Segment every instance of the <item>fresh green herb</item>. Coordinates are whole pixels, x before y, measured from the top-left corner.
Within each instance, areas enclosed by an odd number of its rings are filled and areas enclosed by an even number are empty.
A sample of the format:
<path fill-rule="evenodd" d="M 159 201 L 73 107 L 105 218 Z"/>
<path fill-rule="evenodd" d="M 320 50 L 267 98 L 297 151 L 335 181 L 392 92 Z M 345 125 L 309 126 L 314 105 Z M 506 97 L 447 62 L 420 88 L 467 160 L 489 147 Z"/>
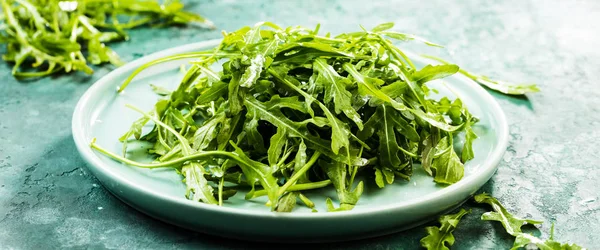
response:
<path fill-rule="evenodd" d="M 522 233 L 517 235 L 515 242 L 511 250 L 516 250 L 527 246 L 533 244 L 541 250 L 583 250 L 587 249 L 575 244 L 564 243 L 564 244 L 553 240 L 552 237 L 548 240 L 544 241 L 530 234 Z"/>
<path fill-rule="evenodd" d="M 427 232 L 427 236 L 420 240 L 421 246 L 429 250 L 448 250 L 455 243 L 455 239 L 452 233 L 454 231 L 462 217 L 471 212 L 466 210 L 462 209 L 458 213 L 441 216 L 439 219 L 440 227 L 431 226 L 425 228 Z"/>
<path fill-rule="evenodd" d="M 465 76 L 482 85 L 490 89 L 504 94 L 511 95 L 522 95 L 528 93 L 533 93 L 541 91 L 535 84 L 519 84 L 496 80 L 494 80 L 486 76 L 482 75 L 478 75 L 467 71 L 463 69 L 460 69 L 459 72 Z M 434 56 L 428 55 L 422 55 L 423 57 L 435 60 L 446 65 L 453 65 L 448 62 L 440 58 Z"/>
<path fill-rule="evenodd" d="M 472 129 L 477 120 L 457 97 L 453 101 L 447 97 L 437 100 L 430 97 L 431 88 L 426 85 L 431 81 L 450 76 L 460 70 L 456 65 L 427 65 L 419 70 L 402 50 L 394 45 L 394 40 L 417 40 L 433 46 L 439 46 L 412 35 L 390 31 L 394 24 L 386 23 L 373 29 L 331 36 L 318 34 L 319 27 L 312 29 L 297 26 L 282 28 L 273 23 L 264 22 L 225 34 L 221 44 L 213 50 L 177 55 L 150 62 L 137 70 L 119 87 L 121 92 L 139 72 L 151 65 L 180 58 L 195 58 L 177 89 L 172 91 L 155 88 L 156 92 L 168 96 L 156 104 L 154 109 L 132 125 L 122 138 L 124 156 L 118 156 L 92 143 L 93 148 L 114 159 L 130 165 L 147 168 L 170 167 L 178 169 L 185 177 L 189 198 L 211 204 L 223 204 L 225 181 L 229 190 L 247 190 L 246 200 L 266 195 L 271 210 L 285 212 L 293 210 L 298 200 L 314 210 L 314 204 L 304 194 L 305 190 L 318 189 L 330 185 L 337 191 L 337 201 L 327 199 L 326 204 L 329 211 L 349 210 L 358 204 L 366 181 L 373 181 L 380 187 L 411 178 L 414 164 L 420 163 L 438 185 L 450 185 L 461 180 L 464 174 L 464 163 L 473 158 L 472 142 L 477 138 Z M 151 164 L 135 162 L 126 158 L 127 141 L 133 138 L 155 144 L 149 152 L 157 157 Z M 454 138 L 461 133 L 467 133 L 462 152 L 455 152 Z M 141 135 L 142 127 L 152 121 L 155 127 L 147 134 Z M 213 70 L 218 61 L 222 70 Z M 362 181 L 355 181 L 358 175 L 365 177 Z M 236 179 L 227 176 L 243 176 Z"/>
<path fill-rule="evenodd" d="M 474 200 L 478 203 L 484 203 L 488 204 L 493 207 L 494 212 L 487 212 L 482 215 L 481 219 L 491 221 L 497 221 L 501 222 L 503 226 L 510 235 L 515 236 L 522 233 L 521 228 L 524 224 L 529 224 L 533 225 L 542 223 L 542 221 L 527 219 L 518 218 L 510 213 L 502 206 L 498 200 L 491 196 L 485 193 L 474 196 Z"/>
<path fill-rule="evenodd" d="M 510 213 L 502 206 L 498 200 L 486 193 L 475 195 L 474 200 L 478 203 L 485 203 L 491 205 L 494 211 L 495 212 L 487 212 L 482 215 L 481 219 L 484 220 L 499 221 L 510 235 L 516 237 L 512 250 L 516 250 L 532 244 L 543 250 L 577 250 L 586 249 L 576 245 L 567 243 L 563 244 L 554 240 L 554 224 L 551 226 L 550 239 L 544 241 L 530 234 L 522 232 L 521 227 L 526 224 L 530 224 L 533 225 L 542 223 L 542 221 L 518 218 Z"/>
<path fill-rule="evenodd" d="M 517 250 L 528 246 L 533 245 L 542 250 L 581 250 L 586 249 L 575 244 L 561 243 L 554 240 L 554 224 L 552 224 L 550 235 L 550 239 L 544 241 L 530 234 L 522 232 L 521 227 L 526 224 L 534 225 L 543 223 L 541 221 L 519 218 L 511 214 L 500 204 L 498 200 L 486 193 L 482 193 L 473 197 L 476 203 L 485 203 L 491 205 L 494 211 L 484 213 L 481 218 L 483 220 L 500 221 L 509 234 L 516 237 L 515 241 L 511 250 Z M 472 211 L 461 210 L 455 214 L 442 215 L 439 219 L 441 226 L 437 227 L 432 226 L 426 227 L 427 235 L 420 240 L 422 247 L 431 250 L 448 250 L 454 244 L 455 239 L 452 233 L 457 226 L 461 218 Z"/>
<path fill-rule="evenodd" d="M 123 1 L 93 0 L 0 0 L 4 14 L 2 20 L 5 27 L 0 35 L 0 42 L 6 44 L 6 51 L 2 58 L 6 61 L 14 63 L 12 74 L 16 77 L 24 78 L 31 77 L 42 77 L 58 72 L 82 71 L 89 74 L 94 73 L 88 64 L 95 64 L 110 63 L 117 66 L 123 63 L 117 54 L 105 44 L 111 42 L 130 39 L 125 30 L 147 25 L 165 24 L 169 25 L 184 24 L 192 22 L 203 24 L 212 27 L 212 23 L 199 15 L 183 11 L 183 4 L 178 1 L 166 1 L 162 4 L 157 1 L 131 0 Z"/>

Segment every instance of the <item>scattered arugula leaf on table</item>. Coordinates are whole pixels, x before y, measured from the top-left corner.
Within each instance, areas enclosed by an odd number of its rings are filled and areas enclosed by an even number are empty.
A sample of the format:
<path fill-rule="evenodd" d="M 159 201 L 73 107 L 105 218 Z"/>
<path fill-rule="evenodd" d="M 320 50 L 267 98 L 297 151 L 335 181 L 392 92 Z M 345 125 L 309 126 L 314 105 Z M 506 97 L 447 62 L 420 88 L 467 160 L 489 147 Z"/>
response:
<path fill-rule="evenodd" d="M 543 223 L 540 221 L 520 218 L 508 212 L 504 207 L 497 199 L 486 193 L 481 193 L 473 197 L 474 202 L 491 205 L 494 211 L 482 213 L 481 220 L 487 221 L 496 221 L 501 222 L 507 233 L 515 237 L 515 241 L 511 250 L 516 250 L 524 248 L 528 246 L 534 246 L 541 250 L 582 250 L 587 249 L 575 244 L 561 243 L 554 240 L 554 223 L 551 228 L 549 240 L 543 240 L 522 231 L 521 227 L 527 224 L 534 225 Z M 453 245 L 455 240 L 452 233 L 463 216 L 471 212 L 461 208 L 459 212 L 455 214 L 442 215 L 439 219 L 441 226 L 440 228 L 432 226 L 426 228 L 427 235 L 421 239 L 421 243 L 422 247 L 431 250 L 448 250 Z"/>
<path fill-rule="evenodd" d="M 493 207 L 494 212 L 487 212 L 483 214 L 481 218 L 482 220 L 495 221 L 501 222 L 506 231 L 512 236 L 516 236 L 522 233 L 521 227 L 527 224 L 534 225 L 543 223 L 541 221 L 529 219 L 525 219 L 517 217 L 508 212 L 497 199 L 485 193 L 482 193 L 474 196 L 474 200 L 478 203 L 484 203 L 489 205 Z"/>
<path fill-rule="evenodd" d="M 484 213 L 481 218 L 482 220 L 495 221 L 501 222 L 507 233 L 515 237 L 515 241 L 511 249 L 516 250 L 532 244 L 542 250 L 576 250 L 585 249 L 575 244 L 561 243 L 554 240 L 554 224 L 551 226 L 550 239 L 544 240 L 538 238 L 530 234 L 522 232 L 521 227 L 526 224 L 534 225 L 543 223 L 542 221 L 527 219 L 523 219 L 515 216 L 507 211 L 501 203 L 495 198 L 486 193 L 482 193 L 475 196 L 474 197 L 475 202 L 488 204 L 492 207 L 494 211 Z"/>
<path fill-rule="evenodd" d="M 439 219 L 440 227 L 431 226 L 425 228 L 427 235 L 420 240 L 421 246 L 429 250 L 448 250 L 455 243 L 455 239 L 452 233 L 457 226 L 462 217 L 471 212 L 468 210 L 461 209 L 458 213 L 441 216 Z"/>

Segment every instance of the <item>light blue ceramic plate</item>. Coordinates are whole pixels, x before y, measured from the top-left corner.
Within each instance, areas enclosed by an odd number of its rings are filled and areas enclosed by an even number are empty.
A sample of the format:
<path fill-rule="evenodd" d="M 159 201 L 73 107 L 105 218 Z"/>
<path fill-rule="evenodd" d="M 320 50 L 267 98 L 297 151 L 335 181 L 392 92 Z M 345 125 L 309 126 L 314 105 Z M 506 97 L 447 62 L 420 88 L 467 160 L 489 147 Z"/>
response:
<path fill-rule="evenodd" d="M 131 104 L 149 111 L 159 97 L 153 93 L 149 84 L 172 88 L 176 87 L 183 75 L 178 68 L 188 60 L 174 61 L 149 68 L 137 77 L 123 93 L 117 94 L 116 89 L 131 72 L 146 62 L 166 56 L 187 52 L 210 49 L 220 42 L 215 40 L 191 44 L 167 50 L 144 57 L 119 68 L 100 79 L 82 96 L 74 112 L 72 124 L 73 136 L 80 154 L 87 162 L 90 170 L 110 192 L 129 205 L 157 219 L 197 231 L 229 237 L 263 241 L 300 241 L 305 242 L 351 240 L 396 232 L 421 224 L 459 205 L 479 189 L 494 173 L 507 145 L 508 129 L 504 114 L 495 100 L 480 86 L 466 78 L 458 75 L 447 78 L 444 83 L 438 81 L 429 85 L 439 90 L 440 95 L 453 96 L 457 93 L 473 114 L 481 119 L 475 128 L 479 137 L 474 144 L 475 158 L 466 164 L 464 178 L 456 184 L 443 188 L 435 185 L 432 179 L 417 167 L 410 182 L 400 181 L 383 189 L 368 184 L 358 204 L 352 211 L 330 213 L 325 211 L 325 197 L 337 198 L 333 189 L 308 194 L 317 204 L 318 213 L 313 213 L 299 205 L 293 213 L 272 213 L 264 204 L 266 200 L 246 201 L 241 193 L 226 201 L 225 206 L 221 207 L 190 201 L 184 197 L 185 187 L 173 169 L 139 169 L 116 162 L 92 150 L 89 145 L 92 138 L 97 138 L 98 144 L 114 152 L 121 152 L 121 145 L 118 139 L 129 127 L 132 122 L 139 118 L 139 114 L 124 107 L 125 104 Z M 413 56 L 422 67 L 427 62 Z"/>

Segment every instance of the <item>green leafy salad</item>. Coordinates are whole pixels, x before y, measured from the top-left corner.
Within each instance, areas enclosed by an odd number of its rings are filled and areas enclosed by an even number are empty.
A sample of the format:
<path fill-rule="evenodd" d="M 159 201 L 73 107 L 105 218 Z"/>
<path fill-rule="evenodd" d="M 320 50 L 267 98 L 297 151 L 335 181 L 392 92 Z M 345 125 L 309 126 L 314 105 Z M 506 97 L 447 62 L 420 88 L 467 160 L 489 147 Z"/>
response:
<path fill-rule="evenodd" d="M 319 25 L 315 30 L 297 26 L 282 28 L 268 21 L 225 34 L 221 44 L 213 50 L 177 55 L 151 62 L 137 70 L 121 87 L 120 92 L 137 73 L 154 64 L 181 58 L 195 58 L 178 87 L 172 91 L 155 87 L 157 93 L 165 96 L 148 112 L 132 107 L 142 115 L 121 138 L 123 145 L 123 156 L 109 152 L 92 141 L 93 148 L 115 159 L 133 166 L 151 168 L 172 167 L 184 176 L 188 199 L 218 205 L 238 191 L 247 190 L 246 200 L 266 195 L 271 211 L 290 212 L 298 200 L 313 209 L 315 204 L 302 193 L 332 185 L 337 192 L 338 205 L 329 198 L 326 203 L 329 211 L 351 210 L 359 201 L 365 181 L 373 181 L 381 188 L 396 182 L 410 179 L 415 164 L 419 164 L 439 185 L 450 185 L 461 180 L 464 174 L 464 164 L 474 157 L 472 146 L 477 137 L 472 128 L 478 120 L 458 98 L 453 100 L 446 97 L 436 100 L 429 97 L 433 91 L 426 83 L 461 72 L 493 89 L 509 94 L 539 91 L 535 85 L 518 85 L 495 81 L 469 73 L 452 64 L 428 65 L 419 69 L 394 42 L 416 40 L 431 46 L 440 46 L 413 35 L 391 31 L 392 23 L 382 24 L 372 29 L 337 35 L 319 35 Z M 141 163 L 125 158 L 128 140 L 132 138 L 154 144 L 148 152 L 156 156 L 154 163 Z M 458 146 L 454 137 L 464 132 L 465 142 Z M 149 132 L 142 135 L 142 128 L 151 122 L 155 127 Z M 221 71 L 211 70 L 216 63 L 223 65 Z"/>
<path fill-rule="evenodd" d="M 212 23 L 199 15 L 184 11 L 182 3 L 176 0 L 163 1 L 147 0 L 0 0 L 3 12 L 1 17 L 2 27 L 0 34 L 0 43 L 6 44 L 6 51 L 2 58 L 8 62 L 14 63 L 12 73 L 15 77 L 22 78 L 41 77 L 60 72 L 80 71 L 90 74 L 94 72 L 88 64 L 95 64 L 110 63 L 114 65 L 121 65 L 122 63 L 118 55 L 105 44 L 129 39 L 126 30 L 146 25 L 175 25 L 193 22 L 212 27 Z"/>

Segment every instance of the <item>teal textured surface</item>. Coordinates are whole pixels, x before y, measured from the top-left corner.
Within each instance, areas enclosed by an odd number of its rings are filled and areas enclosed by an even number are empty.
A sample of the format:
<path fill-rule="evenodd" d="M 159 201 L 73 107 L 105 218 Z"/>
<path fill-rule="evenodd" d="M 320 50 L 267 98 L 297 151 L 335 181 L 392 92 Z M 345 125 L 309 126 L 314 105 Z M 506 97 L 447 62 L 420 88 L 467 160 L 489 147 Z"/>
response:
<path fill-rule="evenodd" d="M 514 98 L 493 94 L 503 108 L 510 126 L 509 146 L 497 173 L 482 189 L 499 198 L 514 213 L 547 221 L 541 226 L 542 236 L 547 237 L 551 221 L 556 222 L 556 240 L 575 242 L 590 249 L 600 249 L 600 197 L 597 191 L 600 184 L 600 129 L 600 86 L 597 81 L 600 77 L 600 33 L 593 23 L 600 23 L 600 3 L 588 1 L 500 1 L 485 3 L 478 1 L 431 1 L 418 3 L 413 1 L 204 1 L 190 4 L 191 9 L 208 17 L 219 27 L 215 31 L 190 28 L 143 29 L 132 31 L 130 41 L 116 44 L 112 47 L 127 61 L 174 46 L 220 37 L 220 30 L 232 30 L 264 20 L 270 20 L 283 25 L 322 25 L 321 29 L 335 33 L 356 30 L 360 23 L 369 28 L 381 22 L 394 21 L 397 29 L 422 36 L 446 46 L 445 51 L 409 43 L 402 46 L 414 51 L 440 55 L 472 71 L 507 80 L 538 83 L 543 91 L 524 98 Z M 125 205 L 105 190 L 85 169 L 71 136 L 71 116 L 77 100 L 91 84 L 110 71 L 112 66 L 96 67 L 94 76 L 72 74 L 19 83 L 10 76 L 10 66 L 2 62 L 0 66 L 0 189 L 0 248 L 28 249 L 33 248 L 141 248 L 150 249 L 181 248 L 240 249 L 250 248 L 263 249 L 265 245 L 217 238 L 181 229 L 150 218 Z M 512 245 L 512 240 L 499 225 L 480 221 L 478 216 L 485 208 L 466 204 L 474 209 L 472 215 L 465 217 L 455 232 L 456 242 L 454 249 L 505 249 Z M 422 226 L 412 230 L 379 238 L 314 247 L 333 249 L 416 249 L 425 232 Z"/>

